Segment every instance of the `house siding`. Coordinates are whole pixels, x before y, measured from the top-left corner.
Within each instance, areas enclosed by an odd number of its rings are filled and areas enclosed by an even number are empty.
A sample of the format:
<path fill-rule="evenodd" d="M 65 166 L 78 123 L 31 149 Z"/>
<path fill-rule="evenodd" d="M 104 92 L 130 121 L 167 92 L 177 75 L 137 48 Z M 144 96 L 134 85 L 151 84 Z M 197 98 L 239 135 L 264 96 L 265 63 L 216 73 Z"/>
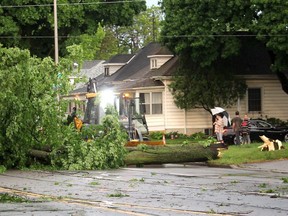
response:
<path fill-rule="evenodd" d="M 180 109 L 175 105 L 172 94 L 169 91 L 167 86 L 171 82 L 167 80 L 163 81 L 166 87 L 163 96 L 163 118 L 155 119 L 150 121 L 150 117 L 146 119 L 151 132 L 155 129 L 168 132 L 177 131 L 181 133 L 190 134 L 198 132 L 206 132 L 210 130 L 211 134 L 212 126 L 212 118 L 209 112 L 208 112 L 203 109 L 193 109 L 186 111 Z M 288 95 L 282 90 L 280 82 L 275 78 L 271 79 L 245 80 L 249 88 L 261 88 L 262 98 L 262 112 L 248 112 L 248 99 L 247 95 L 237 103 L 229 108 L 225 108 L 230 115 L 231 119 L 233 118 L 236 110 L 240 111 L 240 117 L 247 113 L 250 118 L 277 118 L 287 122 L 288 118 L 288 114 L 287 110 L 288 104 Z"/>
<path fill-rule="evenodd" d="M 262 94 L 262 111 L 260 112 L 252 112 L 248 113 L 248 99 L 246 96 L 241 102 L 241 104 L 244 109 L 245 112 L 249 114 L 249 117 L 254 118 L 278 118 L 284 121 L 288 120 L 288 113 L 287 109 L 288 105 L 288 96 L 282 89 L 279 80 L 275 79 L 271 80 L 247 80 L 247 84 L 249 88 L 252 88 L 257 87 L 261 88 Z"/>

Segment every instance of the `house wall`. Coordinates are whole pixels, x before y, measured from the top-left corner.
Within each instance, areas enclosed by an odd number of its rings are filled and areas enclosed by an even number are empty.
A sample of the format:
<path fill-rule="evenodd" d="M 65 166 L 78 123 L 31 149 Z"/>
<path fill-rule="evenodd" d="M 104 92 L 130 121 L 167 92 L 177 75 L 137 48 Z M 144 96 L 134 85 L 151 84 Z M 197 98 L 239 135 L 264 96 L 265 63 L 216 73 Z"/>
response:
<path fill-rule="evenodd" d="M 165 132 L 178 131 L 179 133 L 192 134 L 198 132 L 211 133 L 212 127 L 212 118 L 209 112 L 208 112 L 203 109 L 194 109 L 186 111 L 177 108 L 174 103 L 172 94 L 169 91 L 167 87 L 170 81 L 163 81 L 166 87 L 163 93 L 163 118 L 157 118 L 153 116 L 147 117 L 147 121 L 150 131 L 167 131 Z M 288 95 L 282 90 L 281 85 L 277 78 L 274 77 L 267 79 L 267 77 L 262 79 L 258 77 L 257 79 L 247 79 L 248 88 L 261 88 L 262 98 L 262 112 L 248 112 L 248 97 L 246 96 L 241 100 L 240 100 L 234 105 L 229 108 L 225 108 L 230 115 L 231 119 L 234 117 L 236 109 L 240 112 L 240 116 L 243 117 L 247 113 L 250 118 L 277 118 L 287 122 L 288 118 Z"/>
<path fill-rule="evenodd" d="M 283 91 L 280 83 L 278 79 L 266 79 L 258 80 L 260 79 L 256 80 L 247 80 L 246 82 L 248 86 L 248 87 L 253 88 L 257 87 L 261 88 L 262 98 L 262 112 L 248 112 L 248 98 L 246 96 L 243 100 L 242 99 L 240 105 L 241 103 L 240 111 L 243 115 L 247 112 L 250 118 L 264 118 L 262 119 L 271 118 L 277 118 L 287 122 L 288 118 L 288 95 Z"/>
<path fill-rule="evenodd" d="M 116 71 L 117 73 L 117 69 L 118 70 L 124 65 L 109 65 L 109 74 L 111 75 L 115 73 Z"/>

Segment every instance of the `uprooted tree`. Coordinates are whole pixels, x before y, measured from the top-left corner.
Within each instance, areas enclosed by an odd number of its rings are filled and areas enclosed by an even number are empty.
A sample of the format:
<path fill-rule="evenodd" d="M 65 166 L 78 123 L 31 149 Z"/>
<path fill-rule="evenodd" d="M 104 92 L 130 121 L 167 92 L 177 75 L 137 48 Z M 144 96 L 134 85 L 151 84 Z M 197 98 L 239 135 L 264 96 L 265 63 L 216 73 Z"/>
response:
<path fill-rule="evenodd" d="M 50 164 L 52 163 L 55 167 L 69 169 L 92 169 L 115 168 L 123 164 L 125 152 L 124 146 L 126 139 L 126 133 L 121 130 L 117 118 L 107 116 L 104 120 L 102 127 L 101 139 L 96 139 L 89 142 L 85 142 L 86 136 L 93 134 L 96 130 L 84 133 L 80 133 L 72 126 L 65 125 L 65 112 L 67 108 L 67 102 L 62 100 L 58 100 L 59 96 L 65 94 L 71 88 L 68 77 L 70 72 L 71 59 L 61 59 L 60 63 L 56 66 L 51 58 L 40 59 L 31 56 L 29 51 L 16 48 L 9 49 L 0 47 L 0 86 L 2 90 L 0 93 L 0 107 L 1 111 L 0 118 L 1 123 L 0 128 L 0 165 L 9 168 L 18 168 L 31 165 L 35 162 L 31 156 L 31 152 L 40 155 L 42 149 L 48 149 L 49 153 L 41 156 Z"/>

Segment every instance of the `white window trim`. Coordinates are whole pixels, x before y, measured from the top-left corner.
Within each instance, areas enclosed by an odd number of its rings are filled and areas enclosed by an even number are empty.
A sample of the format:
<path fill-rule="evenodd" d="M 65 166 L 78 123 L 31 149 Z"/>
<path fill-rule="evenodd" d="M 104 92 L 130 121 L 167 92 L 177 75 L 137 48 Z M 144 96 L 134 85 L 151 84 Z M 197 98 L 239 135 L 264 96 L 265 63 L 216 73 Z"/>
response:
<path fill-rule="evenodd" d="M 164 110 L 163 107 L 163 95 L 164 95 L 163 91 L 140 91 L 136 93 L 136 96 L 137 98 L 138 96 L 139 100 L 134 101 L 136 102 L 136 110 L 139 114 L 140 112 L 140 95 L 142 93 L 146 94 L 149 93 L 150 97 L 150 102 L 145 104 L 149 104 L 150 112 L 150 114 L 144 114 L 150 116 L 163 115 Z M 154 93 L 161 93 L 161 101 L 162 109 L 162 113 L 154 114 L 152 112 L 152 94 Z"/>

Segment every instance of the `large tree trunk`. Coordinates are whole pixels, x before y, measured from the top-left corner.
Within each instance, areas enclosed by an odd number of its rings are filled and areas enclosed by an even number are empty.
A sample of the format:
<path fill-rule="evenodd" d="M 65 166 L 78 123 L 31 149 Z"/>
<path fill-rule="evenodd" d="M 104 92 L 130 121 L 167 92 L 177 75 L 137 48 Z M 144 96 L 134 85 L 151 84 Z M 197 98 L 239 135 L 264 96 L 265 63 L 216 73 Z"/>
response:
<path fill-rule="evenodd" d="M 184 146 L 178 145 L 176 146 L 166 146 L 150 148 L 143 150 L 143 151 L 135 149 L 130 149 L 129 153 L 125 159 L 125 164 L 128 165 L 151 164 L 177 163 L 192 162 L 199 162 L 206 161 L 210 159 L 216 159 L 218 155 L 218 151 L 217 148 L 205 147 L 198 145 L 194 145 Z"/>
<path fill-rule="evenodd" d="M 204 147 L 200 145 L 196 144 L 187 145 L 183 146 L 179 144 L 179 145 L 170 146 L 164 145 L 166 146 L 148 146 L 142 150 L 136 147 L 127 147 L 128 153 L 124 160 L 126 165 L 154 164 L 175 163 L 195 162 L 199 162 L 206 161 L 210 159 L 216 159 L 218 156 L 218 148 L 222 148 L 216 144 L 214 144 L 209 147 Z M 34 149 L 30 151 L 30 155 L 34 158 L 45 164 L 50 164 L 50 152 L 45 151 L 41 150 L 36 150 Z"/>

